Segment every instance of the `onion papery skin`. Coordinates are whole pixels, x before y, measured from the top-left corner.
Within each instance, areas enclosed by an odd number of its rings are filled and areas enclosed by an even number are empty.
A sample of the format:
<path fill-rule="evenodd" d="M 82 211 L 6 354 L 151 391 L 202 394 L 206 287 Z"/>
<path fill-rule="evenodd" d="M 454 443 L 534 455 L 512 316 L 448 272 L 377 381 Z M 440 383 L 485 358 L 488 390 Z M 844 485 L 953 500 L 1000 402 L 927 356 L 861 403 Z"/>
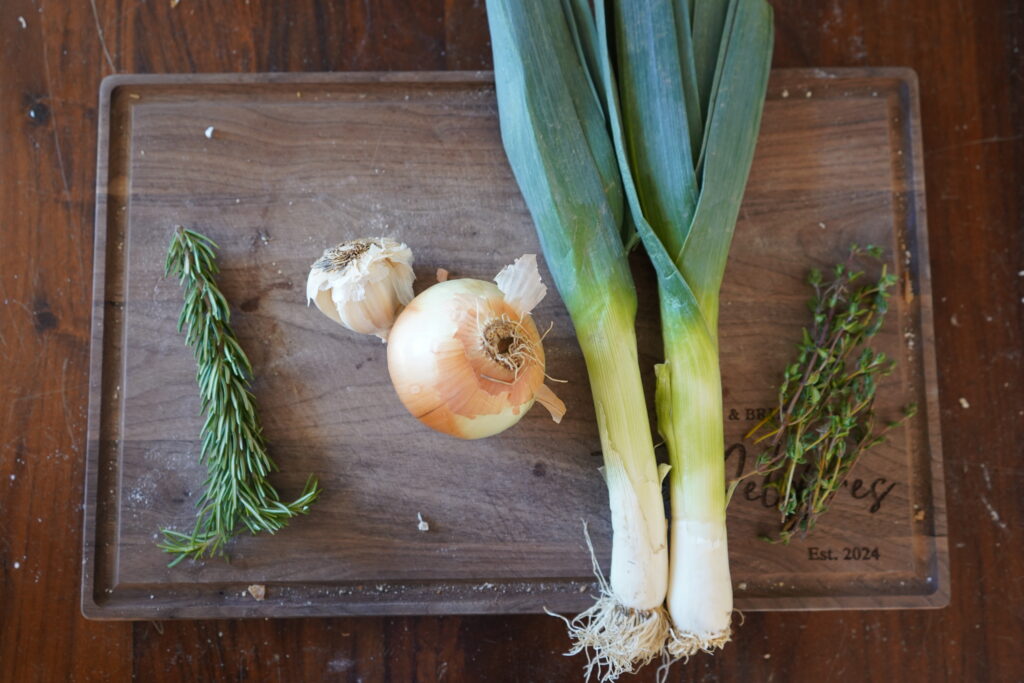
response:
<path fill-rule="evenodd" d="M 521 313 L 505 301 L 501 290 L 493 283 L 471 279 L 456 279 L 436 284 L 415 297 L 400 314 L 391 331 L 388 342 L 388 366 L 392 382 L 401 401 L 411 414 L 432 429 L 463 439 L 485 438 L 501 432 L 516 424 L 531 407 L 544 380 L 544 356 L 539 333 L 530 315 Z M 491 358 L 482 332 L 490 322 L 504 320 L 515 324 L 518 337 L 529 345 L 532 359 L 519 367 L 518 372 Z"/>

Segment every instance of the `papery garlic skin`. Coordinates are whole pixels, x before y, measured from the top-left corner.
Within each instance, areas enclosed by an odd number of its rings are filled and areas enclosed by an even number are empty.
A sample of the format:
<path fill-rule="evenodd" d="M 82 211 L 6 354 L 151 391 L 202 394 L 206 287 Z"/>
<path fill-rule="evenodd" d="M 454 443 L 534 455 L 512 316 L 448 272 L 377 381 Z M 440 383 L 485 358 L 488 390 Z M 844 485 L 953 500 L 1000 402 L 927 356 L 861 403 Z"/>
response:
<path fill-rule="evenodd" d="M 446 280 L 427 289 L 406 306 L 393 327 L 388 346 L 388 366 L 395 389 L 406 408 L 423 423 L 436 430 L 464 439 L 484 438 L 498 433 L 516 424 L 537 400 L 547 407 L 557 423 L 566 407 L 545 384 L 545 360 L 541 337 L 529 312 L 547 291 L 540 282 L 534 255 L 527 255 L 498 275 L 503 288 L 489 282 L 471 279 Z"/>
<path fill-rule="evenodd" d="M 322 257 L 312 265 L 307 282 L 307 301 L 313 301 L 322 312 L 334 321 L 355 332 L 375 335 L 386 341 L 399 310 L 413 299 L 412 283 L 415 278 L 412 268 L 413 258 L 411 250 L 404 244 L 388 238 L 353 240 L 325 250 Z"/>

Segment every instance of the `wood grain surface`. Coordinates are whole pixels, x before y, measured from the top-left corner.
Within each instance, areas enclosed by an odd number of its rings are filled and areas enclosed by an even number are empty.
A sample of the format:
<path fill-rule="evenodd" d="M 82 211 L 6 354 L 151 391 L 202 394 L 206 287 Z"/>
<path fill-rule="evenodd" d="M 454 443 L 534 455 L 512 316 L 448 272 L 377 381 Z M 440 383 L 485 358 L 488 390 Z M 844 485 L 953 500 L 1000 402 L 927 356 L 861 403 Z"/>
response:
<path fill-rule="evenodd" d="M 498 438 L 465 442 L 432 432 L 407 415 L 390 384 L 380 341 L 344 331 L 304 304 L 304 274 L 326 244 L 382 233 L 412 245 L 420 291 L 433 283 L 436 270 L 487 279 L 521 253 L 539 253 L 536 235 L 502 150 L 490 72 L 448 71 L 307 75 L 117 76 L 103 82 L 100 108 L 93 335 L 87 473 L 83 611 L 97 618 L 149 618 L 582 611 L 597 591 L 579 520 L 585 520 L 605 572 L 611 544 L 606 492 L 598 471 L 600 446 L 584 364 L 565 308 L 553 292 L 534 313 L 546 328 L 547 367 L 570 411 L 557 426 L 539 409 Z M 910 70 L 818 70 L 778 70 L 772 75 L 759 143 L 723 285 L 720 333 L 730 471 L 749 469 L 758 450 L 742 437 L 775 401 L 775 387 L 808 318 L 806 272 L 843 260 L 851 242 L 881 245 L 900 285 L 876 347 L 898 361 L 899 370 L 880 384 L 879 414 L 893 417 L 910 401 L 920 405 L 919 416 L 864 459 L 813 536 L 783 547 L 758 540 L 778 525 L 771 492 L 757 479 L 741 486 L 730 512 L 731 567 L 739 610 L 944 606 L 950 597 L 916 82 Z M 192 358 L 175 329 L 182 292 L 162 271 L 168 235 L 180 224 L 208 233 L 220 246 L 221 286 L 236 308 L 234 324 L 257 369 L 254 388 L 284 490 L 297 490 L 312 471 L 326 488 L 312 515 L 273 537 L 244 537 L 231 545 L 231 561 L 188 562 L 171 569 L 153 539 L 161 525 L 188 529 L 206 473 L 196 458 L 201 423 Z M 637 254 L 639 348 L 650 397 L 661 347 L 652 268 Z M 268 599 L 257 603 L 245 590 L 253 583 L 267 586 Z M 420 512 L 432 526 L 426 535 L 416 528 Z"/>
<path fill-rule="evenodd" d="M 0 680 L 464 680 L 555 681 L 576 679 L 582 662 L 560 656 L 567 646 L 562 624 L 544 616 L 373 618 L 116 623 L 83 621 L 78 606 L 87 392 L 92 229 L 99 80 L 111 72 L 201 72 L 453 69 L 489 68 L 490 59 L 483 3 L 455 0 L 416 3 L 228 2 L 170 1 L 46 3 L 13 0 L 0 4 L 0 303 L 0 369 L 6 381 L 0 440 Z M 717 657 L 700 656 L 673 670 L 673 680 L 1020 681 L 1024 560 L 1021 555 L 1024 364 L 1022 360 L 1022 186 L 1024 182 L 1024 118 L 1020 101 L 1024 15 L 1017 0 L 797 1 L 776 4 L 776 67 L 904 65 L 919 73 L 941 410 L 950 524 L 951 604 L 944 610 L 748 614 L 731 647 Z M 649 669 L 638 680 L 654 680 Z"/>

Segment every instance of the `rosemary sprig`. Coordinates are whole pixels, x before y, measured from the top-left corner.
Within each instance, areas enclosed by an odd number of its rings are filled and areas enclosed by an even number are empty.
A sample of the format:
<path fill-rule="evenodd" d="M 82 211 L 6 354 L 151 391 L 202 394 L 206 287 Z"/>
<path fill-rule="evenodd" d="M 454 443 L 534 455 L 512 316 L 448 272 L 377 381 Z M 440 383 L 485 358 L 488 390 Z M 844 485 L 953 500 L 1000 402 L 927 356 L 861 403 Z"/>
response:
<path fill-rule="evenodd" d="M 199 560 L 205 556 L 224 555 L 225 543 L 244 528 L 254 534 L 262 531 L 273 533 L 285 526 L 292 517 L 305 513 L 321 492 L 317 479 L 311 474 L 298 500 L 284 504 L 266 477 L 278 468 L 268 455 L 250 387 L 252 367 L 230 326 L 230 313 L 227 301 L 216 285 L 215 243 L 200 233 L 178 226 L 170 243 L 165 268 L 166 275 L 175 275 L 184 289 L 184 305 L 178 320 L 179 333 L 187 327 L 186 342 L 192 348 L 196 362 L 202 409 L 206 416 L 202 431 L 201 460 L 209 469 L 204 492 L 196 504 L 199 509 L 195 526 L 191 533 L 163 529 L 164 540 L 157 546 L 176 556 L 169 567 L 188 557 Z"/>
<path fill-rule="evenodd" d="M 781 527 L 774 542 L 788 543 L 796 534 L 806 535 L 826 510 L 863 453 L 884 440 L 888 431 L 916 414 L 915 404 L 905 407 L 901 418 L 877 429 L 874 405 L 878 379 L 892 372 L 896 362 L 864 345 L 880 330 L 888 309 L 889 291 L 898 280 L 883 264 L 878 280 L 859 286 L 866 273 L 853 267 L 856 261 L 865 257 L 882 261 L 882 248 L 870 245 L 863 248 L 853 244 L 847 263 L 835 265 L 827 282 L 821 270 L 812 270 L 807 280 L 815 292 L 809 304 L 814 319 L 810 330 L 804 328 L 796 360 L 786 367 L 778 394 L 778 406 L 745 436 L 756 444 L 766 444 L 753 470 L 730 482 L 729 496 L 744 477 L 765 476 L 765 487 L 778 491 Z"/>

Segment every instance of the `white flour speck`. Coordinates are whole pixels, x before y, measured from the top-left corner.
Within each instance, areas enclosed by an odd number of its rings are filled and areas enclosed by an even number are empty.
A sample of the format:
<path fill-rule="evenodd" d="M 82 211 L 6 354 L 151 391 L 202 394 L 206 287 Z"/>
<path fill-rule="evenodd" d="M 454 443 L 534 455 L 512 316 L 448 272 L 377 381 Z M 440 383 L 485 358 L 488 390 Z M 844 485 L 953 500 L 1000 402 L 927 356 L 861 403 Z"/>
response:
<path fill-rule="evenodd" d="M 1003 521 L 998 513 L 989 501 L 985 495 L 981 495 L 981 500 L 986 507 L 993 522 L 1003 529 L 1007 529 L 1007 524 Z M 14 567 L 18 567 L 16 563 Z"/>
<path fill-rule="evenodd" d="M 987 467 L 985 463 L 981 463 L 980 467 L 987 489 L 990 490 L 992 489 L 992 483 L 990 475 Z"/>

